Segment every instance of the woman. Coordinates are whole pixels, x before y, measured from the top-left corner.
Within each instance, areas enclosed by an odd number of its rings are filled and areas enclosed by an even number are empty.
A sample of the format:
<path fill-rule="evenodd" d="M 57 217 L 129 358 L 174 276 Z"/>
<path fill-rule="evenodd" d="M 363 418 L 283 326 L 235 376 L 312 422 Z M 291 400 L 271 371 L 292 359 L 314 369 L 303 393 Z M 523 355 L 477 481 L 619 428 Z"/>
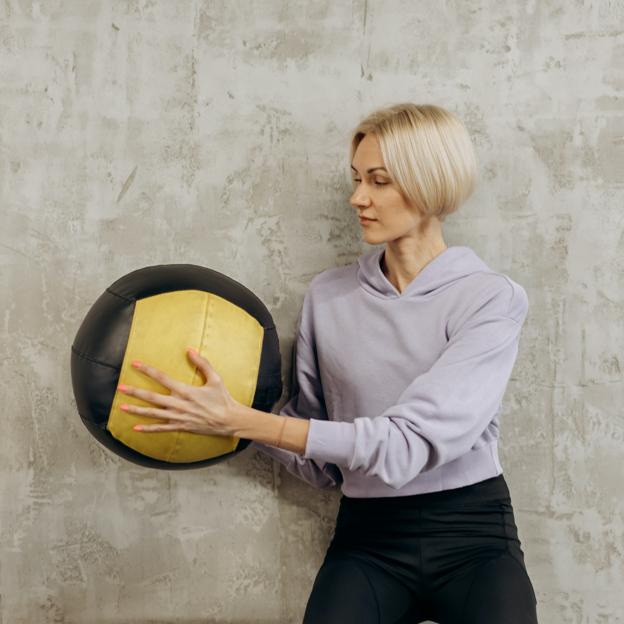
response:
<path fill-rule="evenodd" d="M 341 487 L 343 492 L 333 538 L 313 586 L 305 611 L 304 624 L 422 622 L 430 619 L 441 624 L 532 624 L 537 622 L 535 595 L 525 565 L 510 497 L 498 456 L 497 442 L 502 399 L 515 362 L 520 334 L 528 309 L 527 294 L 519 284 L 488 267 L 468 246 L 446 246 L 440 224 L 472 194 L 476 178 L 476 159 L 466 127 L 452 114 L 440 107 L 407 103 L 376 111 L 360 123 L 352 135 L 351 154 L 355 190 L 350 200 L 360 219 L 365 241 L 385 246 L 358 257 L 357 263 L 324 271 L 313 279 L 303 302 L 298 331 L 292 396 L 279 414 L 304 419 L 297 453 L 295 423 L 289 423 L 276 443 L 252 445 L 283 463 L 290 472 L 318 487 Z M 287 431 L 291 431 L 290 446 L 282 443 Z"/>
<path fill-rule="evenodd" d="M 355 189 L 350 202 L 359 215 L 367 243 L 384 245 L 360 256 L 355 263 L 323 271 L 311 281 L 302 306 L 297 336 L 292 396 L 277 415 L 236 403 L 209 362 L 191 350 L 188 355 L 207 378 L 204 386 L 185 385 L 138 361 L 134 365 L 172 390 L 170 396 L 127 387 L 123 391 L 166 408 L 127 406 L 128 411 L 168 420 L 168 424 L 141 425 L 144 432 L 182 430 L 209 435 L 233 435 L 255 441 L 251 444 L 284 464 L 289 471 L 317 487 L 341 487 L 342 493 L 335 531 L 305 608 L 304 624 L 413 624 L 430 620 L 442 624 L 536 624 L 536 596 L 526 569 L 509 493 L 498 455 L 499 418 L 504 393 L 515 362 L 521 330 L 529 308 L 525 290 L 510 278 L 489 268 L 468 246 L 446 246 L 440 224 L 472 194 L 476 177 L 476 160 L 468 132 L 453 114 L 437 106 L 406 103 L 376 111 L 357 125 L 351 142 L 351 163 Z"/>

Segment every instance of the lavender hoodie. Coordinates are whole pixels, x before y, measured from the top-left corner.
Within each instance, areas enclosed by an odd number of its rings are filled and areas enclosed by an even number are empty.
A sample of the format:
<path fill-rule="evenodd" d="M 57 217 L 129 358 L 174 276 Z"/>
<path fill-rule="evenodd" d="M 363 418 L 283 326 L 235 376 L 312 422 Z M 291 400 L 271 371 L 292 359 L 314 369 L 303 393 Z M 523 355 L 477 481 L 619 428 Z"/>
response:
<path fill-rule="evenodd" d="M 311 279 L 298 321 L 290 398 L 280 411 L 281 415 L 311 419 L 304 455 L 257 442 L 250 445 L 280 462 L 293 474 L 317 488 L 339 487 L 347 497 L 394 497 L 461 487 L 502 474 L 497 447 L 502 400 L 516 359 L 522 326 L 528 311 L 528 299 L 524 288 L 503 274 L 493 271 L 467 246 L 450 246 L 428 263 L 400 294 L 379 266 L 385 246 L 364 254 L 351 264 L 326 270 Z"/>

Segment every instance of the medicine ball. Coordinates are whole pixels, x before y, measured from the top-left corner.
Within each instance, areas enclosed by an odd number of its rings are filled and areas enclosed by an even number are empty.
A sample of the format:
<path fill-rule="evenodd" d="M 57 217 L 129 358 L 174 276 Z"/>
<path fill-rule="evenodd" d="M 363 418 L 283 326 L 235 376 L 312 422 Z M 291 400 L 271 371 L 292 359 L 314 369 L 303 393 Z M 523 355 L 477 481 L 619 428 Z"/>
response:
<path fill-rule="evenodd" d="M 119 406 L 125 402 L 152 407 L 157 405 L 116 391 L 120 382 L 164 394 L 171 394 L 168 389 L 149 376 L 133 368 L 131 362 L 137 359 L 155 367 L 178 381 L 197 386 L 205 384 L 203 376 L 186 355 L 186 346 L 192 346 L 216 369 L 231 396 L 240 403 L 269 413 L 282 394 L 281 363 L 278 335 L 271 315 L 260 299 L 246 287 L 222 273 L 200 266 L 187 264 L 153 265 L 134 271 L 117 280 L 104 291 L 89 310 L 78 330 L 71 348 L 71 371 L 73 391 L 82 422 L 100 443 L 123 458 L 146 467 L 165 469 L 191 469 L 214 464 L 237 454 L 249 445 L 250 440 L 226 436 L 206 435 L 183 431 L 137 432 L 131 428 L 139 422 L 158 423 L 163 419 L 124 412 Z"/>

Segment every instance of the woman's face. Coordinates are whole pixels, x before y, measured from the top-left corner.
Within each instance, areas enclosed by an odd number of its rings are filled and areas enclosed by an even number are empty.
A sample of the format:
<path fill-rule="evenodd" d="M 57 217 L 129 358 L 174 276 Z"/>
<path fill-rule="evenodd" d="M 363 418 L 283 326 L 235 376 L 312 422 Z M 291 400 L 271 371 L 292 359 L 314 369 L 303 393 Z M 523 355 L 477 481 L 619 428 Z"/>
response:
<path fill-rule="evenodd" d="M 385 169 L 383 158 L 376 135 L 369 133 L 359 143 L 351 165 L 354 184 L 354 191 L 349 201 L 356 210 L 359 217 L 368 217 L 375 220 L 360 223 L 365 240 L 372 244 L 376 244 L 408 235 L 412 233 L 416 234 L 422 219 L 416 210 L 410 208 L 397 186 Z"/>

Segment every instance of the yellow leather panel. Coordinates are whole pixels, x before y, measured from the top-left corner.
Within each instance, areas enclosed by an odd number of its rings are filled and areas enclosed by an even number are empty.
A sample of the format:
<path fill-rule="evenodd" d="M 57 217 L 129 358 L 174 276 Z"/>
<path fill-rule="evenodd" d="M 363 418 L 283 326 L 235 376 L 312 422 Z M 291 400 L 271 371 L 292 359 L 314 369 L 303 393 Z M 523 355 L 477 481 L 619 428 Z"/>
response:
<path fill-rule="evenodd" d="M 171 391 L 148 375 L 133 368 L 131 362 L 137 359 L 162 371 L 172 378 L 190 385 L 200 386 L 205 383 L 203 375 L 192 363 L 186 353 L 187 346 L 194 347 L 217 370 L 232 398 L 245 405 L 251 406 L 256 390 L 264 334 L 264 330 L 260 323 L 242 308 L 215 294 L 197 290 L 179 290 L 143 298 L 136 302 L 120 376 L 119 383 L 168 395 Z M 132 431 L 135 424 L 166 423 L 162 419 L 125 412 L 118 407 L 124 403 L 152 407 L 163 407 L 116 391 L 106 427 L 117 440 L 142 454 L 160 460 L 177 463 L 198 461 L 223 455 L 236 449 L 239 441 L 237 437 L 205 435 L 181 431 L 151 432 Z"/>

